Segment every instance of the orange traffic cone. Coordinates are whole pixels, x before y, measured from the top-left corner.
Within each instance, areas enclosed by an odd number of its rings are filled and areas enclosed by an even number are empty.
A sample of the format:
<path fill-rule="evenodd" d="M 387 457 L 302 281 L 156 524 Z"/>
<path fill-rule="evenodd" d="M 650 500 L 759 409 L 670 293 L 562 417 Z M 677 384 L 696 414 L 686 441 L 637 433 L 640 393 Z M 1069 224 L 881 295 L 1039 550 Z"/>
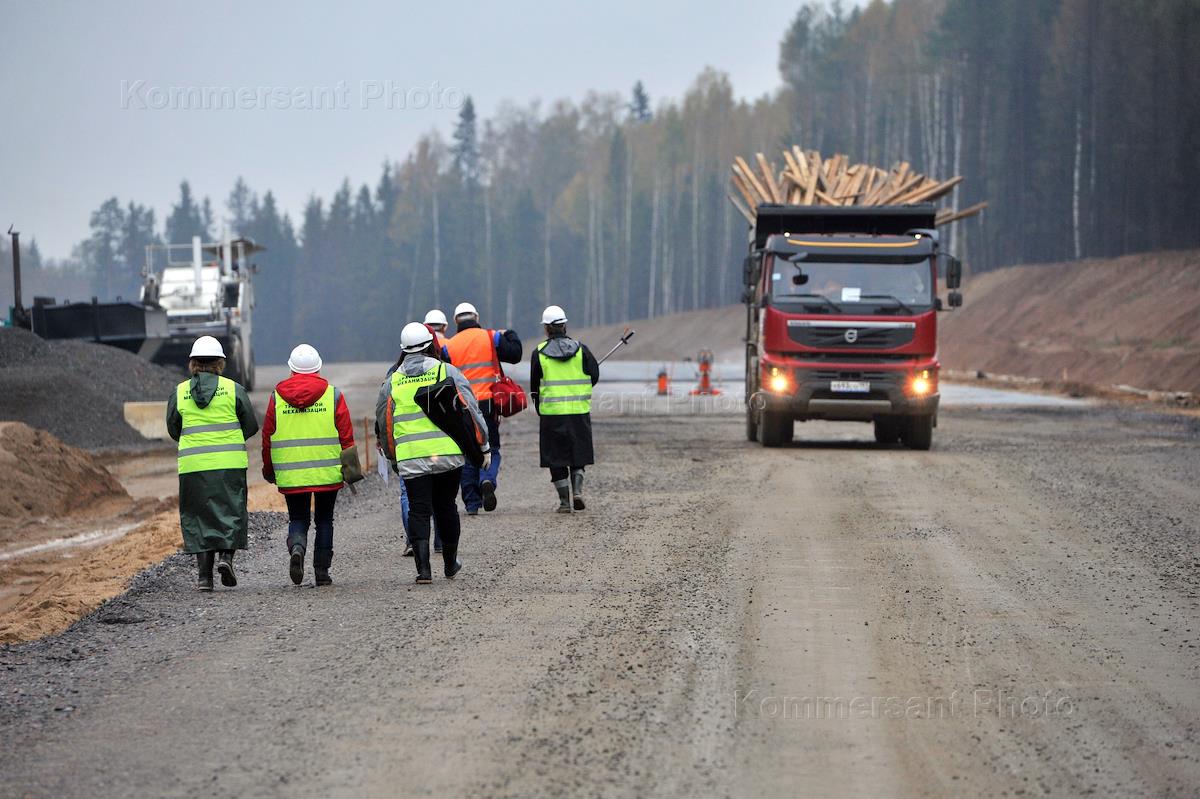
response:
<path fill-rule="evenodd" d="M 712 387 L 710 374 L 714 357 L 712 352 L 706 350 L 700 352 L 698 359 L 700 370 L 699 382 L 696 388 L 689 393 L 692 395 L 718 395 L 720 392 Z"/>

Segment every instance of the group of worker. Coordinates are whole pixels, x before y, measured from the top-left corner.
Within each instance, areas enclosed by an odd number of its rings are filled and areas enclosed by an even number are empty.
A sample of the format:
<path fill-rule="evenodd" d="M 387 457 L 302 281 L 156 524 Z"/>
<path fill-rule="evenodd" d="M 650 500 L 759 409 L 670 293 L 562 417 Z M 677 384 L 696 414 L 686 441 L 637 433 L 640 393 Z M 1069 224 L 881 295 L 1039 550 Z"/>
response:
<path fill-rule="evenodd" d="M 461 302 L 454 310 L 455 335 L 447 337 L 448 320 L 441 310 L 431 310 L 422 322 L 409 322 L 400 333 L 400 354 L 383 379 L 376 406 L 376 433 L 381 454 L 400 479 L 401 517 L 406 539 L 404 554 L 414 557 L 417 584 L 432 583 L 430 532 L 447 578 L 454 578 L 463 567 L 457 553 L 461 530 L 457 502 L 460 492 L 468 515 L 496 510 L 500 462 L 500 407 L 493 390 L 503 376 L 502 363 L 520 363 L 523 347 L 516 331 L 484 329 L 474 305 Z M 167 430 L 178 443 L 179 501 L 184 551 L 196 555 L 199 591 L 213 591 L 215 570 L 223 586 L 237 586 L 234 553 L 248 546 L 247 442 L 260 428 L 245 387 L 224 376 L 225 354 L 219 340 L 204 335 L 195 341 L 188 360 L 189 378 L 179 384 L 167 403 Z M 320 375 L 323 360 L 312 345 L 299 344 L 288 357 L 289 376 L 276 385 L 267 403 L 262 428 L 262 475 L 283 494 L 288 510 L 288 573 L 294 585 L 303 583 L 309 528 L 315 526 L 312 563 L 315 585 L 332 585 L 333 519 L 338 491 L 362 478 L 350 411 L 343 393 Z M 585 467 L 594 462 L 590 416 L 591 389 L 599 380 L 599 365 L 587 347 L 567 335 L 565 313 L 560 306 L 547 306 L 541 319 L 546 337 L 530 358 L 530 395 L 540 418 L 540 466 L 548 469 L 559 499 L 558 512 L 584 511 L 583 480 Z M 458 419 L 469 432 L 457 436 L 431 408 L 437 391 L 447 391 L 466 416 Z"/>

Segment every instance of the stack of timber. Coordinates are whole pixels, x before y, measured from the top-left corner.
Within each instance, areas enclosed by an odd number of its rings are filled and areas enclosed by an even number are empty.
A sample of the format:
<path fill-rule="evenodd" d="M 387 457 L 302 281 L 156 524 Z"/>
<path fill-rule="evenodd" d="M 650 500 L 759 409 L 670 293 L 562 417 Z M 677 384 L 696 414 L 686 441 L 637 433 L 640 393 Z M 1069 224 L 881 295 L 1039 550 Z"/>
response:
<path fill-rule="evenodd" d="M 960 175 L 942 181 L 913 171 L 908 162 L 899 162 L 888 170 L 861 163 L 851 165 L 848 156 L 840 153 L 826 159 L 816 150 L 805 151 L 794 145 L 790 150 L 783 150 L 784 168 L 778 169 L 760 153 L 756 154 L 754 167 L 738 155 L 732 166 L 730 201 L 750 224 L 754 224 L 757 208 L 761 204 L 860 206 L 899 205 L 923 202 L 935 202 L 945 197 L 964 179 Z M 936 225 L 945 225 L 977 214 L 988 205 L 985 201 L 964 209 L 944 208 L 937 212 Z"/>

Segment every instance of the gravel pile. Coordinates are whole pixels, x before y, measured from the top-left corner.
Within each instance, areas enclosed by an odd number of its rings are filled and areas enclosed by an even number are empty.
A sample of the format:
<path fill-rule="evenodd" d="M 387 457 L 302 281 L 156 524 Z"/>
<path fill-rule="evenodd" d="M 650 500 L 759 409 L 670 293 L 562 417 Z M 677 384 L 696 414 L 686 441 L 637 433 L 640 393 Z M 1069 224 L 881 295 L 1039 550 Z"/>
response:
<path fill-rule="evenodd" d="M 67 443 L 79 447 L 97 449 L 146 445 L 147 441 L 123 420 L 123 403 L 129 401 L 165 400 L 184 374 L 160 367 L 124 350 L 82 341 L 46 341 L 25 330 L 0 327 L 0 421 L 19 421 L 33 427 L 49 431 Z"/>

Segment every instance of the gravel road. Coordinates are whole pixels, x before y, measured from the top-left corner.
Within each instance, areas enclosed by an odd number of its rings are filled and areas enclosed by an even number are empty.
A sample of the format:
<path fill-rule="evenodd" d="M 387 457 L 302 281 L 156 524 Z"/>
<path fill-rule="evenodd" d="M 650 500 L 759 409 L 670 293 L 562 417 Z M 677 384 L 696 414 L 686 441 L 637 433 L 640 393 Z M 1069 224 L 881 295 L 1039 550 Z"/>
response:
<path fill-rule="evenodd" d="M 1200 425 L 1193 419 L 1106 408 L 957 409 L 944 412 L 932 453 L 875 447 L 866 426 L 801 425 L 795 447 L 767 451 L 744 442 L 738 416 L 599 417 L 595 423 L 600 464 L 589 472 L 589 511 L 561 517 L 546 474 L 536 469 L 536 418 L 526 413 L 509 424 L 498 513 L 464 520 L 463 571 L 458 580 L 414 587 L 411 561 L 401 558 L 393 489 L 377 481 L 340 504 L 332 589 L 287 582 L 282 515 L 256 514 L 238 589 L 195 595 L 191 565 L 178 555 L 138 577 L 130 591 L 58 637 L 0 651 L 0 795 L 70 796 L 321 795 L 858 795 L 1196 795 L 1200 787 Z"/>

